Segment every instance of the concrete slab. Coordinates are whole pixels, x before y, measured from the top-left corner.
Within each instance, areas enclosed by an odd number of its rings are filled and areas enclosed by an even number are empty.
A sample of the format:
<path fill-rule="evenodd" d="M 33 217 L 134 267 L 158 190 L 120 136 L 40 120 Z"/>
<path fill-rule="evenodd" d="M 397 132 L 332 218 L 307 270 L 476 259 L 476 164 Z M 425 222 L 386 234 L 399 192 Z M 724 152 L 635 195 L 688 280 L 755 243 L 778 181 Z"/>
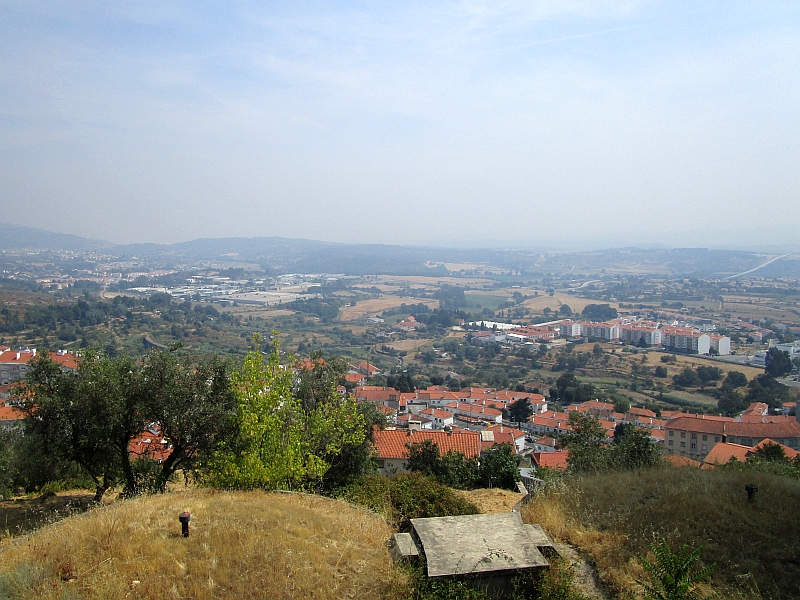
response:
<path fill-rule="evenodd" d="M 427 564 L 428 577 L 474 574 L 490 575 L 494 572 L 546 567 L 550 565 L 531 538 L 518 513 L 494 514 L 412 519 L 411 523 L 424 551 Z"/>
<path fill-rule="evenodd" d="M 546 557 L 558 556 L 557 550 L 553 541 L 547 534 L 539 524 L 525 524 L 525 528 L 529 536 L 542 554 Z"/>
<path fill-rule="evenodd" d="M 389 541 L 389 548 L 390 554 L 395 561 L 399 561 L 404 559 L 409 560 L 419 559 L 420 554 L 419 549 L 411 534 L 407 533 L 395 533 Z"/>

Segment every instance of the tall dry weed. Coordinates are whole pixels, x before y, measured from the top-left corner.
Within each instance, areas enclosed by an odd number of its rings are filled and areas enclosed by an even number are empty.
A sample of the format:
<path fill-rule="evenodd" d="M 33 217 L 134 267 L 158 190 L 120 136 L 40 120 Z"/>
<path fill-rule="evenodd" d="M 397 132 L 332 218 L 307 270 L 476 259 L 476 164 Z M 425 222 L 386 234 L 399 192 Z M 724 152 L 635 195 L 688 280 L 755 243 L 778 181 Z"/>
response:
<path fill-rule="evenodd" d="M 664 537 L 671 546 L 703 546 L 703 559 L 706 563 L 717 562 L 719 569 L 712 582 L 726 598 L 768 598 L 778 600 L 800 597 L 800 527 L 800 522 L 792 517 L 800 504 L 800 482 L 767 474 L 749 473 L 727 470 L 705 471 L 688 468 L 667 468 L 569 478 L 556 483 L 535 498 L 525 507 L 523 515 L 527 522 L 539 523 L 556 538 L 574 545 L 595 564 L 602 580 L 618 597 L 636 597 L 636 580 L 646 577 L 637 557 L 646 555 L 651 542 Z M 756 502 L 747 502 L 744 486 L 752 481 L 759 486 Z"/>

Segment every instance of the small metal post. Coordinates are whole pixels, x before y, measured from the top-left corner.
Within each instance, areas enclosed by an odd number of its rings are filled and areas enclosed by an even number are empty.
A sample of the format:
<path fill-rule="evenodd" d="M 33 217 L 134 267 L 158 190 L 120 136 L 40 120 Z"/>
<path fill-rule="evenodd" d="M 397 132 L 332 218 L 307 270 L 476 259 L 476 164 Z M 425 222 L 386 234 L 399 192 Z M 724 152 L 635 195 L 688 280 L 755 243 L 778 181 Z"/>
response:
<path fill-rule="evenodd" d="M 754 499 L 755 494 L 758 490 L 758 486 L 754 484 L 750 483 L 752 484 L 747 484 L 745 487 L 747 494 L 748 498 L 748 502 L 752 502 Z"/>
<path fill-rule="evenodd" d="M 190 512 L 184 512 L 179 515 L 179 520 L 182 526 L 182 537 L 189 537 L 189 524 L 191 517 Z"/>

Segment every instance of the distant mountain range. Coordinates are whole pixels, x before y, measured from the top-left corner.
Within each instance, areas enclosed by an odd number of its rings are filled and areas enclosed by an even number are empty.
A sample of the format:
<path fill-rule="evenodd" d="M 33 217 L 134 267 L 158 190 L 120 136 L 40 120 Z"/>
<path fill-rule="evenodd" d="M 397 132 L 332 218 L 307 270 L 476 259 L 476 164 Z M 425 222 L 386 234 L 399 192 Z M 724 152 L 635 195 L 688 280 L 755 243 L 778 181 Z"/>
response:
<path fill-rule="evenodd" d="M 600 272 L 700 276 L 723 276 L 741 273 L 759 266 L 774 256 L 765 253 L 697 248 L 625 248 L 596 251 L 544 253 L 540 251 L 520 249 L 476 249 L 370 244 L 347 244 L 275 237 L 204 238 L 173 244 L 119 244 L 9 224 L 0 224 L 0 249 L 38 248 L 42 249 L 103 252 L 123 257 L 136 257 L 164 264 L 197 261 L 252 262 L 271 272 L 421 275 L 445 275 L 449 272 L 442 264 L 480 265 L 512 271 L 517 275 L 537 277 L 573 274 L 577 277 Z M 763 276 L 800 276 L 800 255 L 789 255 L 755 272 Z"/>

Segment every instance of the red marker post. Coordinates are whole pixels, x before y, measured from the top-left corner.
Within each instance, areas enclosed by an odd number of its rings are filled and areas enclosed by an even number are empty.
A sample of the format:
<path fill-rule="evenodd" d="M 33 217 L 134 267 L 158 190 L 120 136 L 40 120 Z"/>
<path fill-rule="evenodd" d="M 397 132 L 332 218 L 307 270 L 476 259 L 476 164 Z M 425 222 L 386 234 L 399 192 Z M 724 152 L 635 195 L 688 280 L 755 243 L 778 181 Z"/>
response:
<path fill-rule="evenodd" d="M 190 512 L 184 512 L 179 515 L 179 520 L 182 526 L 182 537 L 189 537 L 189 524 L 191 517 Z"/>

